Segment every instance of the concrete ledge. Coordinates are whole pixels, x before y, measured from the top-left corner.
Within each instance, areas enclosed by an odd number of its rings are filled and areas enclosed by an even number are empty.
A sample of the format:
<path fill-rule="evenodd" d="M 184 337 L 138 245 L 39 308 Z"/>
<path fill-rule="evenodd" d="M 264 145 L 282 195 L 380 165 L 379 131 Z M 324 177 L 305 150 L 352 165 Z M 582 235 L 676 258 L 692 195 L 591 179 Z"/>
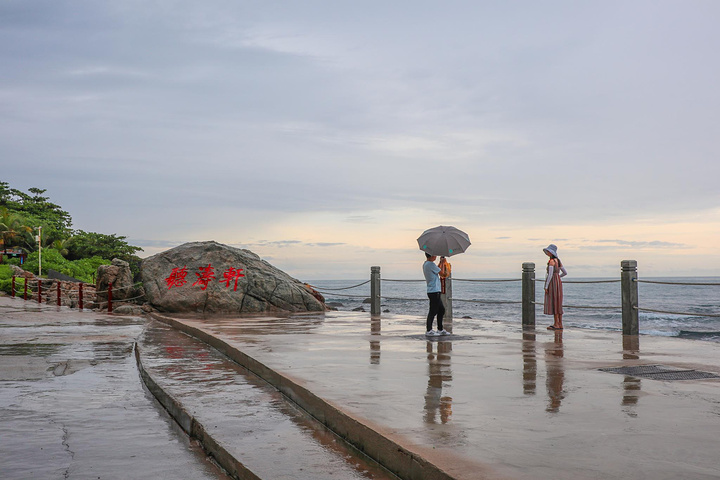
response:
<path fill-rule="evenodd" d="M 142 380 L 149 390 L 174 419 L 188 435 L 198 440 L 205 451 L 232 477 L 243 480 L 262 480 L 258 476 L 244 466 L 239 460 L 235 458 L 205 430 L 202 424 L 195 419 L 184 407 L 180 402 L 163 390 L 147 371 L 143 367 L 139 345 L 135 343 L 135 357 Z"/>
<path fill-rule="evenodd" d="M 151 317 L 186 333 L 211 346 L 272 385 L 297 405 L 340 437 L 396 475 L 405 480 L 455 480 L 452 476 L 417 453 L 378 432 L 369 426 L 362 420 L 354 417 L 327 402 L 288 377 L 270 368 L 220 339 L 200 329 L 188 325 L 176 319 L 152 312 Z"/>

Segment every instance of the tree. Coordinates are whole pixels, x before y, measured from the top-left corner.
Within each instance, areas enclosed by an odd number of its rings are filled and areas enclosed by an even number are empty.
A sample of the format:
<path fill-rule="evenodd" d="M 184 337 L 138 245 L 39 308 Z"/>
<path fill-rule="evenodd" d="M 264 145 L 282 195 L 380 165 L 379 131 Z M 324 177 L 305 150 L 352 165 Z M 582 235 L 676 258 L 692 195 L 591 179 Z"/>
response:
<path fill-rule="evenodd" d="M 0 241 L 2 244 L 1 246 L 4 250 L 10 247 L 20 245 L 25 235 L 32 234 L 32 227 L 25 225 L 21 217 L 11 212 L 5 207 L 0 207 L 0 230 L 1 236 Z"/>

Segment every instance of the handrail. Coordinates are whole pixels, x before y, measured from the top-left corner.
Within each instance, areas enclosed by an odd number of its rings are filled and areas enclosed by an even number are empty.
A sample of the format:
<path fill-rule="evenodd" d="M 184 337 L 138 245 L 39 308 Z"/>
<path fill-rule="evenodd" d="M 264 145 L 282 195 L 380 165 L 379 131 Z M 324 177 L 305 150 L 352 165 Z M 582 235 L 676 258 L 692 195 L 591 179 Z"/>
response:
<path fill-rule="evenodd" d="M 318 287 L 310 284 L 307 284 L 318 291 L 322 293 L 321 290 L 337 291 L 346 290 L 354 288 L 370 283 L 370 279 L 366 281 L 359 284 L 347 287 L 339 288 Z"/>
<path fill-rule="evenodd" d="M 658 284 L 671 285 L 675 285 L 698 286 L 720 286 L 720 283 L 701 283 L 679 282 L 670 282 L 656 281 L 648 280 L 634 279 L 635 282 L 642 283 Z"/>
<path fill-rule="evenodd" d="M 720 314 L 701 313 L 679 312 L 658 310 L 652 309 L 642 308 L 635 306 L 632 308 L 634 308 L 641 312 L 646 312 L 659 313 L 679 315 L 689 316 L 706 317 L 720 317 Z"/>
<path fill-rule="evenodd" d="M 453 278 L 453 281 L 476 282 L 490 283 L 497 282 L 513 282 L 522 281 L 522 279 L 471 279 L 467 279 Z"/>
<path fill-rule="evenodd" d="M 583 284 L 606 283 L 617 283 L 621 282 L 620 278 L 615 280 L 590 280 L 586 281 L 576 280 L 562 280 L 562 284 Z M 538 282 L 545 282 L 545 279 L 536 278 L 535 281 Z"/>
<path fill-rule="evenodd" d="M 620 306 L 594 306 L 572 305 L 568 305 L 562 304 L 563 308 L 567 308 L 588 309 L 603 309 L 616 310 L 620 310 L 623 308 Z M 543 305 L 543 303 L 541 302 L 531 302 L 532 304 L 537 305 Z"/>

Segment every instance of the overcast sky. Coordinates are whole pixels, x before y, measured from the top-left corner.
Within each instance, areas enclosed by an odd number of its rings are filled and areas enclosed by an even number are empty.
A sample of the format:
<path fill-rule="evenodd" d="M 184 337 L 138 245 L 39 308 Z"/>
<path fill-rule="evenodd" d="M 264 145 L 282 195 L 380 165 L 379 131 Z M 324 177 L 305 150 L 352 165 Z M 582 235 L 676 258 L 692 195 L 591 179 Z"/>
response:
<path fill-rule="evenodd" d="M 621 259 L 638 259 L 640 275 L 720 275 L 720 169 L 718 135 L 720 124 L 720 2 L 714 1 L 313 1 L 67 1 L 3 0 L 0 5 L 0 179 L 19 189 L 38 187 L 74 216 L 74 228 L 123 235 L 149 255 L 188 241 L 213 240 L 249 249 L 300 279 L 368 277 L 370 265 L 380 265 L 387 277 L 419 277 L 422 258 L 415 240 L 424 229 L 444 223 L 467 231 L 473 243 L 467 253 L 453 258 L 455 276 L 463 278 L 518 277 L 522 262 L 533 261 L 544 269 L 543 247 L 552 242 L 573 276 L 618 276 Z"/>

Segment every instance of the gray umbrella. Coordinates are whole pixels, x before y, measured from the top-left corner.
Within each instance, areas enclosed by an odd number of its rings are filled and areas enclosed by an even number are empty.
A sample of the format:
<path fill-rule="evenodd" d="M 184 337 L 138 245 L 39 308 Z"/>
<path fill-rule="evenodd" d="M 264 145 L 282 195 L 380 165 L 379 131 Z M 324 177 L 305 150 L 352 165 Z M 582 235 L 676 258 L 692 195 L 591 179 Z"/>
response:
<path fill-rule="evenodd" d="M 443 256 L 447 257 L 464 252 L 471 244 L 469 237 L 466 233 L 452 226 L 438 226 L 427 230 L 417 239 L 420 250 L 435 256 Z"/>

